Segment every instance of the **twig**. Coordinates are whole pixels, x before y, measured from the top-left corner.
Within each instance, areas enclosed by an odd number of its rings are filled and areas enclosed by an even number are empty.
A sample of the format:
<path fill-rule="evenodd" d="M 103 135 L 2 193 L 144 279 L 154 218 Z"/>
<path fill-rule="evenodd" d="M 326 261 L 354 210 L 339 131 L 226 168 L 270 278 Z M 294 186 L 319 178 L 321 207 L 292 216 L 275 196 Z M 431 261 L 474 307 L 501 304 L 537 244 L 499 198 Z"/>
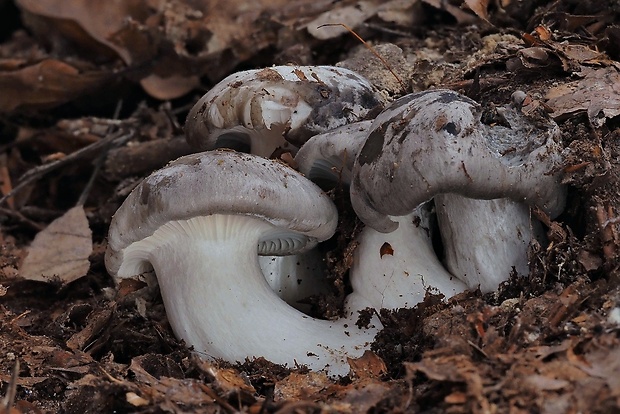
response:
<path fill-rule="evenodd" d="M 0 206 L 9 198 L 14 195 L 32 182 L 57 169 L 74 161 L 79 158 L 88 156 L 108 146 L 119 146 L 124 144 L 133 137 L 134 132 L 132 130 L 124 134 L 114 134 L 106 137 L 96 142 L 74 152 L 59 160 L 33 168 L 24 174 L 17 185 L 8 193 L 0 199 Z"/>
<path fill-rule="evenodd" d="M 4 208 L 0 207 L 0 213 L 8 217 L 11 217 L 27 225 L 33 229 L 37 231 L 42 231 L 45 227 L 45 226 L 30 219 L 23 214 L 19 211 L 14 210 L 10 208 Z"/>
<path fill-rule="evenodd" d="M 5 395 L 2 401 L 1 409 L 2 407 L 6 413 L 10 413 L 13 405 L 16 393 L 17 382 L 19 374 L 20 365 L 19 360 L 16 360 L 8 387 Z"/>
<path fill-rule="evenodd" d="M 102 148 L 100 155 L 97 158 L 94 164 L 94 168 L 88 181 L 78 199 L 76 206 L 83 206 L 86 202 L 96 178 L 103 165 L 108 153 L 111 148 L 111 143 Z M 114 121 L 119 117 L 123 102 L 122 99 L 117 102 L 113 116 Z M 114 126 L 108 125 L 106 136 L 112 134 Z"/>
<path fill-rule="evenodd" d="M 350 27 L 343 23 L 327 23 L 319 26 L 317 28 L 327 27 L 334 26 L 341 26 L 351 33 L 354 36 L 369 50 L 377 57 L 396 79 L 400 85 L 403 92 L 404 92 L 408 89 L 406 87 L 398 75 L 394 72 L 390 66 L 381 55 L 377 52 L 360 36 Z"/>

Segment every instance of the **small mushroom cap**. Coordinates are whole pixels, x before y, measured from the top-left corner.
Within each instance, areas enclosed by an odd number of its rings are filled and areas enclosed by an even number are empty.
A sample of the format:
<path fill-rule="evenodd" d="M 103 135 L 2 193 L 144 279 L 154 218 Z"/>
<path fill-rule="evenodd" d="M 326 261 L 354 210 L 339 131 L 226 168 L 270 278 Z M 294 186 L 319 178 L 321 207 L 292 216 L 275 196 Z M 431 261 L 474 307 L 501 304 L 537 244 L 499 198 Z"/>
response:
<path fill-rule="evenodd" d="M 331 187 L 339 182 L 346 185 L 350 183 L 352 169 L 356 158 L 366 139 L 372 120 L 365 120 L 343 126 L 331 131 L 311 137 L 301 148 L 295 156 L 295 160 L 298 170 L 315 183 L 319 184 L 322 188 Z"/>
<path fill-rule="evenodd" d="M 106 267 L 110 273 L 115 276 L 123 261 L 123 251 L 130 245 L 151 235 L 161 226 L 167 222 L 217 214 L 244 215 L 263 220 L 280 229 L 266 236 L 257 247 L 258 253 L 268 255 L 287 255 L 303 251 L 332 236 L 337 224 L 337 211 L 332 201 L 314 184 L 296 171 L 283 164 L 256 156 L 228 151 L 212 151 L 181 157 L 147 177 L 134 189 L 114 215 L 109 229 Z"/>
<path fill-rule="evenodd" d="M 553 217 L 563 210 L 566 190 L 560 183 L 560 175 L 553 170 L 560 164 L 560 149 L 555 140 L 559 137 L 559 127 L 549 119 L 536 125 L 512 107 L 497 108 L 502 122 L 487 125 L 481 121 L 482 110 L 475 101 L 450 90 L 434 90 L 405 96 L 394 102 L 377 117 L 371 126 L 369 135 L 355 162 L 351 190 L 352 204 L 356 212 L 365 223 L 382 232 L 392 231 L 399 225 L 387 217 L 407 215 L 422 203 L 441 193 L 457 193 L 470 198 L 490 199 L 506 197 L 540 207 Z"/>
<path fill-rule="evenodd" d="M 195 104 L 188 116 L 186 123 L 186 139 L 191 146 L 204 150 L 226 146 L 257 154 L 253 147 L 263 147 L 260 155 L 267 156 L 279 147 L 284 147 L 288 141 L 298 148 L 312 136 L 364 118 L 370 110 L 380 107 L 381 103 L 371 84 L 361 76 L 348 69 L 326 66 L 277 66 L 269 68 L 243 71 L 231 75 L 216 85 Z M 260 140 L 270 140 L 270 144 L 259 143 Z"/>

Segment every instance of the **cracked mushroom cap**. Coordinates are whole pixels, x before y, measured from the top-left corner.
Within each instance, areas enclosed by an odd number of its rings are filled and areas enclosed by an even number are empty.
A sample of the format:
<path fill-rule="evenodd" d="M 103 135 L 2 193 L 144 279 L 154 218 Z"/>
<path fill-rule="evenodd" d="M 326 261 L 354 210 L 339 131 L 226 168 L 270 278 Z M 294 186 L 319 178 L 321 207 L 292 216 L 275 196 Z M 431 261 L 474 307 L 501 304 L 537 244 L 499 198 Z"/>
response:
<path fill-rule="evenodd" d="M 559 135 L 559 127 L 551 121 L 544 120 L 535 125 L 513 107 L 498 108 L 497 113 L 502 120 L 488 124 L 481 122 L 482 111 L 480 104 L 451 90 L 434 90 L 405 96 L 395 101 L 376 118 L 371 127 L 369 135 L 355 162 L 351 190 L 352 204 L 359 217 L 368 225 L 382 232 L 393 231 L 398 225 L 387 216 L 405 216 L 422 203 L 441 193 L 456 193 L 469 198 L 490 199 L 506 197 L 540 207 L 554 218 L 562 211 L 565 201 L 565 189 L 560 183 L 560 175 L 554 171 L 561 160 L 559 146 L 555 141 Z"/>
<path fill-rule="evenodd" d="M 201 150 L 226 147 L 269 157 L 278 147 L 295 149 L 305 143 L 310 137 L 362 119 L 373 109 L 380 107 L 381 103 L 372 86 L 366 79 L 351 70 L 328 66 L 277 66 L 269 68 L 243 71 L 231 75 L 216 85 L 195 104 L 188 116 L 186 123 L 186 138 L 190 145 Z"/>
<path fill-rule="evenodd" d="M 172 162 L 162 169 L 153 173 L 135 188 L 115 214 L 110 226 L 106 256 L 106 266 L 110 274 L 117 278 L 130 277 L 151 269 L 147 261 L 133 262 L 124 260 L 124 251 L 132 244 L 148 237 L 163 225 L 171 221 L 187 220 L 195 217 L 222 214 L 246 216 L 257 218 L 272 224 L 275 230 L 262 237 L 257 248 L 258 255 L 286 255 L 304 251 L 333 235 L 337 224 L 337 211 L 331 200 L 313 183 L 294 170 L 282 164 L 256 156 L 227 151 L 212 151 L 184 156 Z"/>

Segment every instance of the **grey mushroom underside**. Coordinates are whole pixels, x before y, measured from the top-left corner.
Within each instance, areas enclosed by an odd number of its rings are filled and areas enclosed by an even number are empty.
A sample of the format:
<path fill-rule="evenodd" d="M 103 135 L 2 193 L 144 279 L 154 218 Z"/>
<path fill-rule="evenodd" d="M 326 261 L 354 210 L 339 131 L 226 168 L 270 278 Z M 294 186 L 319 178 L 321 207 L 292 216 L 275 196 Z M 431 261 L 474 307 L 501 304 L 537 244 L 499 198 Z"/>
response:
<path fill-rule="evenodd" d="M 308 140 L 295 156 L 295 161 L 300 172 L 324 189 L 332 189 L 336 184 L 350 185 L 351 172 L 357 155 L 367 137 L 367 133 L 372 121 L 366 120 L 345 125 L 334 130 L 314 136 Z"/>

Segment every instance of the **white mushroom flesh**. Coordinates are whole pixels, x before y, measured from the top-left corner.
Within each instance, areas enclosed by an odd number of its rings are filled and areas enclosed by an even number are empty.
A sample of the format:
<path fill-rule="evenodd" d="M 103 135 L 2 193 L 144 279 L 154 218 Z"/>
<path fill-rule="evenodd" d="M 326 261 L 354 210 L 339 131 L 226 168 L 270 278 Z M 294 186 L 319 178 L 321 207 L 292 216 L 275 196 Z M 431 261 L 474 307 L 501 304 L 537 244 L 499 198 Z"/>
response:
<path fill-rule="evenodd" d="M 444 260 L 447 269 L 454 275 L 465 282 L 470 289 L 480 288 L 481 292 L 486 293 L 496 290 L 501 283 L 507 280 L 513 272 L 521 276 L 529 274 L 528 249 L 533 238 L 542 239 L 542 229 L 539 222 L 533 217 L 527 205 L 509 199 L 479 200 L 466 198 L 455 194 L 442 194 L 435 197 L 435 207 L 445 255 Z"/>
<path fill-rule="evenodd" d="M 384 308 L 391 309 L 410 308 L 423 301 L 427 291 L 443 294 L 447 299 L 467 289 L 466 285 L 447 271 L 442 265 L 433 248 L 430 235 L 429 214 L 423 206 L 415 214 L 399 217 L 391 217 L 400 224 L 394 232 L 382 233 L 366 226 L 358 238 L 359 244 L 356 249 L 350 275 L 353 292 L 347 298 L 347 307 L 357 309 L 369 306 L 377 309 Z"/>

